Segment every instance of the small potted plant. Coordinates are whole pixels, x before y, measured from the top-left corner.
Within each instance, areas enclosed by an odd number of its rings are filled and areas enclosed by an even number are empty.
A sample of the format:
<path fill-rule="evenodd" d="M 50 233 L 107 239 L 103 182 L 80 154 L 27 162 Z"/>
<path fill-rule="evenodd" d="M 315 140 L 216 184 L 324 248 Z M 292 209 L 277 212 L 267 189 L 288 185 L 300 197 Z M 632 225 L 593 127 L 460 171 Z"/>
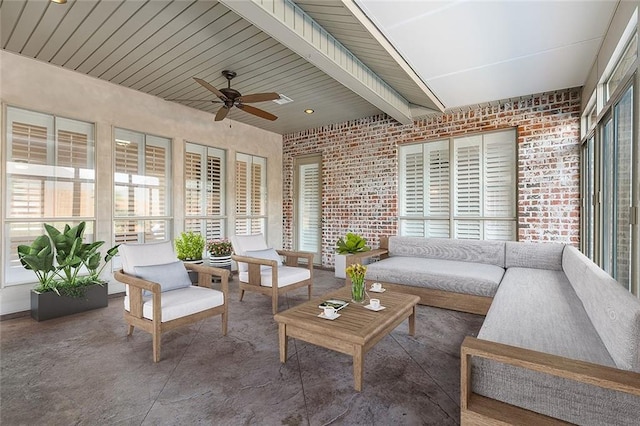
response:
<path fill-rule="evenodd" d="M 210 265 L 227 269 L 231 269 L 231 257 L 233 250 L 231 242 L 227 239 L 216 239 L 208 241 L 207 246 L 207 250 L 209 254 Z"/>
<path fill-rule="evenodd" d="M 348 232 L 345 236 L 338 239 L 336 246 L 336 253 L 334 258 L 335 266 L 335 276 L 338 278 L 346 278 L 345 270 L 346 266 L 346 257 L 351 254 L 369 251 L 371 248 L 366 245 L 366 239 L 358 234 Z"/>
<path fill-rule="evenodd" d="M 205 239 L 201 234 L 189 231 L 181 233 L 180 237 L 176 239 L 175 244 L 177 257 L 181 260 L 194 262 L 201 261 L 205 246 Z"/>
<path fill-rule="evenodd" d="M 108 250 L 104 259 L 105 263 L 100 267 L 102 256 L 98 249 L 104 244 L 104 240 L 91 243 L 84 243 L 83 238 L 86 222 L 82 222 L 76 226 L 65 225 L 63 232 L 50 225 L 45 223 L 46 234 L 38 237 L 29 245 L 20 245 L 17 249 L 20 262 L 26 269 L 35 271 L 39 284 L 31 293 L 31 317 L 40 321 L 107 306 L 108 283 L 100 278 L 101 273 L 112 258 L 117 255 L 118 249 L 117 245 Z"/>

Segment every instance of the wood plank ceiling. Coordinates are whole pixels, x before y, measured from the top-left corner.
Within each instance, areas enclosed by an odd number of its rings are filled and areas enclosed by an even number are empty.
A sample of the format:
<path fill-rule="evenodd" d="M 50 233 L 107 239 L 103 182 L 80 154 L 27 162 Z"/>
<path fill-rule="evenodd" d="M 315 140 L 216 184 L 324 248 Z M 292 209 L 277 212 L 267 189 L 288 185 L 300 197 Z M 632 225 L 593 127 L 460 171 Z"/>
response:
<path fill-rule="evenodd" d="M 70 0 L 64 6 L 41 0 L 2 0 L 0 4 L 0 41 L 3 49 L 89 75 L 157 96 L 166 100 L 181 99 L 180 103 L 212 113 L 211 120 L 221 104 L 212 102 L 216 97 L 194 81 L 192 77 L 199 77 L 220 89 L 227 86 L 226 79 L 220 74 L 224 70 L 234 70 L 237 74 L 231 86 L 244 94 L 263 92 L 277 92 L 294 100 L 281 106 L 271 101 L 253 104 L 279 117 L 274 123 L 233 108 L 227 117 L 241 122 L 281 134 L 378 114 L 380 110 L 218 2 L 211 0 L 150 1 L 128 0 Z M 319 8 L 310 1 L 299 1 L 300 5 L 314 15 L 340 40 L 367 64 L 410 102 L 425 105 L 424 96 L 415 95 L 416 82 L 407 76 L 401 77 L 402 70 L 356 19 L 336 3 L 333 16 L 326 8 Z M 304 114 L 306 108 L 315 109 L 315 114 Z"/>

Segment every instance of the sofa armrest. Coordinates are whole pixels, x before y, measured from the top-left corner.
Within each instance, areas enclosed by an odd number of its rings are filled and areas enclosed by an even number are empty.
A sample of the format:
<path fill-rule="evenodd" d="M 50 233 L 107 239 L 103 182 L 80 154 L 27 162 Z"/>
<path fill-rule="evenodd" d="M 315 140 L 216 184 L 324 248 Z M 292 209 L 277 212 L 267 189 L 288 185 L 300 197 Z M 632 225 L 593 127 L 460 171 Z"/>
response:
<path fill-rule="evenodd" d="M 489 341 L 467 336 L 461 346 L 461 402 L 460 406 L 462 411 L 473 410 L 471 402 L 477 395 L 473 395 L 471 379 L 471 357 L 479 357 L 518 367 L 612 390 L 640 396 L 640 373 L 608 367 L 583 361 L 575 360 L 555 355 Z"/>
<path fill-rule="evenodd" d="M 388 250 L 381 248 L 379 249 L 374 249 L 369 251 L 357 253 L 350 254 L 346 256 L 345 263 L 347 267 L 353 264 L 362 264 L 364 258 L 366 259 L 380 256 L 382 258 L 387 256 Z M 345 281 L 345 286 L 351 286 L 351 280 L 347 273 Z"/>

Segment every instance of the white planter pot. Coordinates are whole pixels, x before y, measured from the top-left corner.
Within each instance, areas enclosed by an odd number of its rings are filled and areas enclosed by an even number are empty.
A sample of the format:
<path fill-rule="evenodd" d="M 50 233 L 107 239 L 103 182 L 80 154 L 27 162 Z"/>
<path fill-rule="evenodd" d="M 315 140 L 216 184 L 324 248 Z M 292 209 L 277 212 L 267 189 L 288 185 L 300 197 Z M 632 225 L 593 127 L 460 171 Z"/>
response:
<path fill-rule="evenodd" d="M 215 257 L 211 256 L 209 258 L 209 265 L 213 267 L 225 268 L 230 270 L 231 268 L 231 257 L 230 255 L 228 256 Z"/>

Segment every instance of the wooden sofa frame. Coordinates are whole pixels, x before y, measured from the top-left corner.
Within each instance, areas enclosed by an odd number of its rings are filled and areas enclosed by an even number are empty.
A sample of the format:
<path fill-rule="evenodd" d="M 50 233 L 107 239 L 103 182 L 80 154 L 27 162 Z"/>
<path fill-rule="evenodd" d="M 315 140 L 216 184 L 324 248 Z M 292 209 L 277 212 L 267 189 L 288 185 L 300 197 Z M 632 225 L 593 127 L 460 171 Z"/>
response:
<path fill-rule="evenodd" d="M 278 266 L 276 260 L 270 260 L 244 256 L 232 255 L 232 259 L 238 262 L 243 262 L 248 264 L 248 282 L 239 281 L 240 296 L 239 300 L 242 301 L 245 291 L 252 291 L 261 293 L 272 297 L 272 311 L 274 315 L 278 312 L 278 300 L 279 296 L 287 292 L 303 287 L 308 286 L 308 298 L 311 299 L 313 280 L 313 253 L 282 250 L 276 250 L 278 254 L 285 257 L 284 265 L 294 267 L 304 267 L 310 270 L 310 278 L 293 284 L 282 287 L 277 287 L 278 279 Z M 270 266 L 272 273 L 272 287 L 261 286 L 261 266 Z M 300 259 L 306 259 L 306 264 L 302 265 L 299 262 Z"/>
<path fill-rule="evenodd" d="M 494 425 L 517 424 L 554 425 L 570 424 L 560 420 L 473 393 L 471 377 L 471 357 L 479 357 L 518 367 L 612 390 L 640 396 L 640 373 L 618 369 L 541 352 L 489 341 L 467 336 L 461 346 L 461 425 Z"/>
<path fill-rule="evenodd" d="M 479 296 L 418 287 L 394 283 L 382 282 L 383 286 L 390 290 L 398 292 L 416 295 L 420 297 L 420 304 L 430 306 L 482 315 L 486 315 L 493 300 L 492 297 Z M 380 239 L 380 248 L 365 252 L 348 255 L 346 260 L 346 264 L 361 263 L 363 259 L 377 257 L 383 259 L 388 257 L 388 237 L 383 235 Z M 350 287 L 350 281 L 347 276 L 346 285 Z M 374 282 L 367 279 L 367 284 Z"/>
<path fill-rule="evenodd" d="M 155 282 L 150 281 L 125 273 L 122 269 L 114 272 L 114 276 L 117 281 L 129 285 L 129 291 L 130 311 L 124 310 L 124 318 L 128 326 L 128 336 L 132 335 L 135 326 L 152 335 L 153 353 L 153 362 L 160 362 L 161 338 L 162 333 L 193 323 L 212 316 L 221 315 L 223 336 L 227 334 L 228 314 L 228 297 L 229 291 L 228 282 L 230 274 L 228 270 L 199 264 L 185 263 L 186 269 L 198 273 L 198 281 L 197 285 L 201 287 L 212 288 L 212 277 L 221 277 L 221 290 L 224 295 L 224 301 L 222 305 L 193 314 L 174 319 L 170 321 L 162 322 L 161 300 L 162 296 L 161 285 Z M 143 317 L 143 290 L 151 291 L 153 300 L 153 321 Z"/>

